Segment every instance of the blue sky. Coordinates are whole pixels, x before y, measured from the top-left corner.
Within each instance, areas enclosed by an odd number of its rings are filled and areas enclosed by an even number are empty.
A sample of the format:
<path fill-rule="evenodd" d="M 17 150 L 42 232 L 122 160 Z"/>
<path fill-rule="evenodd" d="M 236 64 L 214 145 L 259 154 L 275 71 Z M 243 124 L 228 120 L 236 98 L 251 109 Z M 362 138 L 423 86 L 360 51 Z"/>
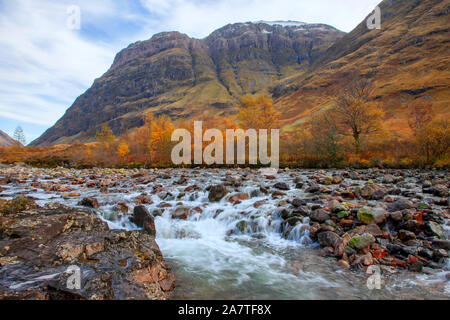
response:
<path fill-rule="evenodd" d="M 341 30 L 349 32 L 371 12 L 380 0 L 238 0 L 57 0 L 0 0 L 0 129 L 11 135 L 19 124 L 23 128 L 28 142 L 35 139 L 56 122 L 79 96 L 99 77 L 110 67 L 116 53 L 133 42 L 150 38 L 153 34 L 164 31 L 179 31 L 197 38 L 203 38 L 216 29 L 229 23 L 265 20 L 292 20 L 310 23 L 324 23 L 332 25 Z M 80 7 L 81 17 L 80 30 L 73 30 L 67 26 L 67 21 L 70 17 L 67 9 L 74 5 Z"/>

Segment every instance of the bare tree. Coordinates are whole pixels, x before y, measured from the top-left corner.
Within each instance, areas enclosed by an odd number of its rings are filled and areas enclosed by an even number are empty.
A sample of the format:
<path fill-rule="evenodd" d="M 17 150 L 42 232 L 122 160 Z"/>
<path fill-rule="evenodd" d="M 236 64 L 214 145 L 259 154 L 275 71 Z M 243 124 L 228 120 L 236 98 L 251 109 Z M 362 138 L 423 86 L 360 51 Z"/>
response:
<path fill-rule="evenodd" d="M 22 145 L 25 146 L 26 142 L 25 135 L 23 129 L 22 130 L 21 126 L 17 126 L 14 132 L 13 139 Z"/>

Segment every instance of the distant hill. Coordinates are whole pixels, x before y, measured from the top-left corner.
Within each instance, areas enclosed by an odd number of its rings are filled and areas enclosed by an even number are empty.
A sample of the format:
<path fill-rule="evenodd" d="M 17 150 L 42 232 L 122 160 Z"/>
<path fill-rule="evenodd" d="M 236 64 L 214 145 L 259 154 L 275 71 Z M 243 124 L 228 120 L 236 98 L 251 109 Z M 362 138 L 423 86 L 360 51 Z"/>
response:
<path fill-rule="evenodd" d="M 17 142 L 13 139 L 7 134 L 1 130 L 0 131 L 0 147 L 10 146 Z"/>

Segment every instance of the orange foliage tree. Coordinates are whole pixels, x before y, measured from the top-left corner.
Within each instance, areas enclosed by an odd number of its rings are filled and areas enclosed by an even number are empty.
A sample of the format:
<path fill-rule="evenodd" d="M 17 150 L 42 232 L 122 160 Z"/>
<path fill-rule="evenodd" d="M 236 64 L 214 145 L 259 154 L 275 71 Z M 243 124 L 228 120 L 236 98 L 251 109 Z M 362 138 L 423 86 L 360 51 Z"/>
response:
<path fill-rule="evenodd" d="M 351 136 L 354 141 L 354 149 L 356 154 L 359 154 L 361 150 L 361 138 L 379 131 L 382 127 L 382 119 L 384 112 L 370 99 L 373 95 L 374 88 L 371 82 L 366 79 L 357 79 L 350 82 L 335 99 L 335 103 L 332 109 L 336 123 L 342 134 Z"/>

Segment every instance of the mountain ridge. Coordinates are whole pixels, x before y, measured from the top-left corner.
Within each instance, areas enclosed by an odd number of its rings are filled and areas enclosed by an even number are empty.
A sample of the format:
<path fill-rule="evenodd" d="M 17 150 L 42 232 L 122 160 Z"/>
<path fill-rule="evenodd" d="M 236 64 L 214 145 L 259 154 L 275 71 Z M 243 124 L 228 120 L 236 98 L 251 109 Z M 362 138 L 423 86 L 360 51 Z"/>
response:
<path fill-rule="evenodd" d="M 151 112 L 155 115 L 167 114 L 174 118 L 207 117 L 215 114 L 230 115 L 237 112 L 233 107 L 243 94 L 267 93 L 270 86 L 287 76 L 307 72 L 310 66 L 331 44 L 344 35 L 341 31 L 324 24 L 306 24 L 292 21 L 288 26 L 246 22 L 226 25 L 202 39 L 195 39 L 179 32 L 164 32 L 153 35 L 149 40 L 135 42 L 119 52 L 109 70 L 101 77 L 95 80 L 92 86 L 78 98 L 57 123 L 31 144 L 38 145 L 92 141 L 96 131 L 106 122 L 117 135 L 129 128 L 135 128 L 142 124 L 143 113 Z"/>

